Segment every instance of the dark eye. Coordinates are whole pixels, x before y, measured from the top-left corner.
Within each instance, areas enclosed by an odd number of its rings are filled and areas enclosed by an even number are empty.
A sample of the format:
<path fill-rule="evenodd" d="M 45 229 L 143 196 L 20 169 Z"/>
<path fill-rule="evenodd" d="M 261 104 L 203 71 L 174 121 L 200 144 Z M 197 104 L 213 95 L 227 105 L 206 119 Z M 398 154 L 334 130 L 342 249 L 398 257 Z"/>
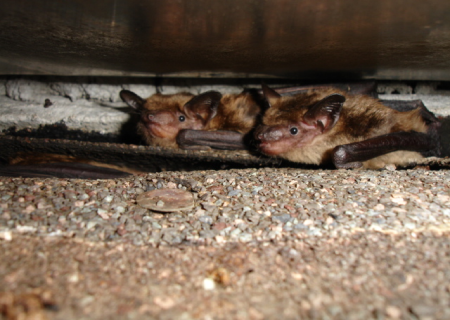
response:
<path fill-rule="evenodd" d="M 292 135 L 296 135 L 298 133 L 298 129 L 296 127 L 292 127 L 290 130 L 290 132 Z"/>
<path fill-rule="evenodd" d="M 179 120 L 180 122 L 184 122 L 185 120 L 185 116 L 181 115 L 180 117 L 179 115 Z"/>

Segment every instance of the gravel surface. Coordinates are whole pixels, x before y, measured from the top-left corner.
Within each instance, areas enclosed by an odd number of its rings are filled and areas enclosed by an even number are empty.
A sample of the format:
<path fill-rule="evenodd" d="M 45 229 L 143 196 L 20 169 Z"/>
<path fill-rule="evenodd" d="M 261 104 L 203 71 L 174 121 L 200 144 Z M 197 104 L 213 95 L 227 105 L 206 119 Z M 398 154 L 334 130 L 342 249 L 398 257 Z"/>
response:
<path fill-rule="evenodd" d="M 450 171 L 410 170 L 311 170 L 266 168 L 260 169 L 156 173 L 115 180 L 83 180 L 0 178 L 0 242 L 5 258 L 0 265 L 0 286 L 21 294 L 29 288 L 43 287 L 54 292 L 59 311 L 48 313 L 51 319 L 136 319 L 149 317 L 167 319 L 275 319 L 280 318 L 343 319 L 384 318 L 441 319 L 450 318 L 449 285 Z M 163 214 L 145 209 L 136 204 L 137 196 L 147 191 L 164 188 L 186 190 L 193 193 L 196 205 L 190 210 Z"/>
<path fill-rule="evenodd" d="M 266 241 L 327 235 L 332 236 L 342 236 L 359 229 L 390 232 L 418 231 L 431 228 L 448 229 L 450 221 L 449 171 L 405 170 L 363 171 L 331 170 L 327 171 L 265 168 L 241 170 L 156 173 L 119 180 L 106 180 L 88 181 L 80 180 L 3 178 L 0 183 L 1 200 L 0 215 L 1 234 L 12 232 L 71 236 L 95 241 L 110 241 L 131 242 L 137 245 L 179 244 L 185 242 L 211 243 Z M 181 213 L 163 214 L 149 211 L 136 204 L 136 197 L 143 192 L 162 188 L 191 190 L 196 202 L 194 209 Z"/>

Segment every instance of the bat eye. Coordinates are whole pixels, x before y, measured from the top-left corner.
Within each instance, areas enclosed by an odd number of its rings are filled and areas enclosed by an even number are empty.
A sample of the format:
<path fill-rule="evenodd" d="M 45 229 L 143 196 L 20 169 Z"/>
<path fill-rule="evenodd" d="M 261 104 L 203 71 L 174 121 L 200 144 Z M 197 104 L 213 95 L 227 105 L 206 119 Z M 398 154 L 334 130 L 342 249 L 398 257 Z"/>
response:
<path fill-rule="evenodd" d="M 185 116 L 181 115 L 180 117 L 179 115 L 179 120 L 180 122 L 184 122 L 185 120 Z"/>
<path fill-rule="evenodd" d="M 291 135 L 296 135 L 298 133 L 298 129 L 296 127 L 292 127 L 290 130 Z"/>

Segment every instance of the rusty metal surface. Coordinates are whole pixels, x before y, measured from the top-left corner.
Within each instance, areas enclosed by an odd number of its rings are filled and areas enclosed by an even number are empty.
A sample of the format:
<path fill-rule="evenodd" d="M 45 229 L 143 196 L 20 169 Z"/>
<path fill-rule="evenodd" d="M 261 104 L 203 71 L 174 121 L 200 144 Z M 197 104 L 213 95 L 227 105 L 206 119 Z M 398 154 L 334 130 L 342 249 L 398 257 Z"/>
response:
<path fill-rule="evenodd" d="M 169 73 L 216 76 L 262 74 L 293 76 L 304 78 L 337 77 L 357 78 L 450 80 L 450 2 L 442 0 L 418 1 L 381 1 L 363 0 L 358 2 L 346 0 L 305 1 L 289 0 L 268 1 L 254 0 L 200 0 L 196 1 L 182 0 L 100 0 L 96 1 L 76 0 L 66 2 L 54 0 L 6 0 L 0 2 L 0 74 L 118 75 L 145 75 Z"/>

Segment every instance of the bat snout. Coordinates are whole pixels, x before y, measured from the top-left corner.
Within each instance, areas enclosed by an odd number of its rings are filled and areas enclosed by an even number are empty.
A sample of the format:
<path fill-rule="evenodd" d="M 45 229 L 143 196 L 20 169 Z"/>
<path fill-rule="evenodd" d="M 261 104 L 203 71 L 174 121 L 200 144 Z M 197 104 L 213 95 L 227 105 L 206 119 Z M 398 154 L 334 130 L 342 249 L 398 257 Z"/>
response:
<path fill-rule="evenodd" d="M 261 127 L 260 129 L 255 132 L 255 138 L 261 142 L 268 141 L 275 141 L 279 140 L 282 136 L 282 132 L 276 128 L 268 127 Z"/>
<path fill-rule="evenodd" d="M 264 154 L 271 156 L 277 156 L 281 154 L 285 153 L 292 149 L 292 139 L 288 136 L 286 136 L 286 126 L 280 126 L 263 126 L 258 128 L 255 132 L 255 140 L 257 140 L 257 146 L 258 150 Z"/>
<path fill-rule="evenodd" d="M 146 113 L 142 114 L 141 118 L 143 122 L 147 125 L 149 125 L 156 122 L 155 119 L 155 115 L 151 113 Z"/>
<path fill-rule="evenodd" d="M 143 121 L 148 124 L 171 125 L 174 121 L 174 116 L 169 112 L 148 112 L 142 116 Z"/>

